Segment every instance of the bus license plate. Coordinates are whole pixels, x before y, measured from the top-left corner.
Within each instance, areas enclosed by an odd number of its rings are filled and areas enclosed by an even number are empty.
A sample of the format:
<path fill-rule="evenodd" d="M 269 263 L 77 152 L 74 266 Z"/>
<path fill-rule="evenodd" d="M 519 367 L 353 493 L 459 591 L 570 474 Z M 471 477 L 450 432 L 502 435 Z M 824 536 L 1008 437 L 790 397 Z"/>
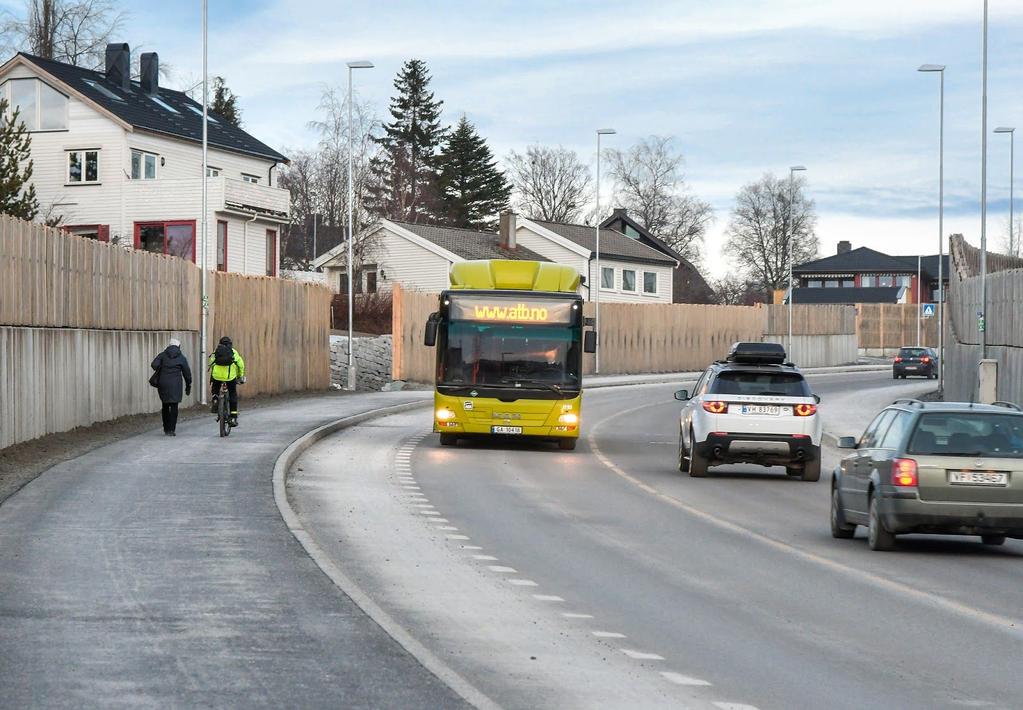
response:
<path fill-rule="evenodd" d="M 1008 474 L 1004 472 L 974 471 L 969 470 L 961 471 L 949 471 L 949 483 L 955 485 L 993 486 L 1004 487 L 1008 485 Z"/>
<path fill-rule="evenodd" d="M 780 407 L 772 405 L 742 405 L 741 412 L 744 415 L 759 415 L 776 416 L 780 415 Z"/>
<path fill-rule="evenodd" d="M 496 434 L 522 434 L 522 426 L 495 426 L 497 425 L 491 427 L 491 433 Z"/>

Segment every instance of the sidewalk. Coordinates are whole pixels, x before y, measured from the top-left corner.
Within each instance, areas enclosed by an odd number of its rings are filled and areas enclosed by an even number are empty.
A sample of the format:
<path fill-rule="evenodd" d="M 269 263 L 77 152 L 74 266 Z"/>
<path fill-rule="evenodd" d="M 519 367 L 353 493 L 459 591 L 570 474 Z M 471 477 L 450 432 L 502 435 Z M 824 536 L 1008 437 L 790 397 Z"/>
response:
<path fill-rule="evenodd" d="M 296 438 L 319 425 L 359 412 L 429 398 L 429 392 L 400 392 L 306 399 L 242 413 L 241 426 L 227 439 L 220 440 L 209 417 L 181 424 L 174 439 L 155 431 L 108 445 L 47 471 L 0 506 L 0 615 L 4 616 L 0 644 L 0 704 L 11 707 L 406 707 L 462 707 L 464 703 L 360 611 L 315 565 L 286 527 L 274 502 L 271 470 L 278 455 Z"/>

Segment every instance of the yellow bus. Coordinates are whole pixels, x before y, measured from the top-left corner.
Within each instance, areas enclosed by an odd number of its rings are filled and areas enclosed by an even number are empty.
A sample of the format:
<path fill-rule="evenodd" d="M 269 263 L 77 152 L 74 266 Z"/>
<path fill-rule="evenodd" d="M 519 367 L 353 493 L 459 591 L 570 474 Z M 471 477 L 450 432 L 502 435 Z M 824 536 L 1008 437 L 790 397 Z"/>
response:
<path fill-rule="evenodd" d="M 583 353 L 596 351 L 596 335 L 583 315 L 583 300 L 578 294 L 581 277 L 572 267 L 542 262 L 505 260 L 487 260 L 456 263 L 450 269 L 450 289 L 440 295 L 438 311 L 428 318 L 424 343 L 436 349 L 434 428 L 442 445 L 452 445 L 462 438 L 498 435 L 530 437 L 557 441 L 561 449 L 574 450 L 580 431 Z"/>

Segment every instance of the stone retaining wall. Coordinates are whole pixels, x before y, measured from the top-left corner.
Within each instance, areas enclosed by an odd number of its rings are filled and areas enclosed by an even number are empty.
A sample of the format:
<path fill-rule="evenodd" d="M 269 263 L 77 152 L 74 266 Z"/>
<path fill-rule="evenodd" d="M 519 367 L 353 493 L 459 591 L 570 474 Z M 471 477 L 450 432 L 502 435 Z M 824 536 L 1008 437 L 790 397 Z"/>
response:
<path fill-rule="evenodd" d="M 385 335 L 376 337 L 354 337 L 354 362 L 356 369 L 356 383 L 358 391 L 380 391 L 383 386 L 391 382 L 392 366 L 392 335 Z M 330 339 L 331 355 L 331 384 L 345 389 L 347 381 L 348 337 L 332 335 Z"/>

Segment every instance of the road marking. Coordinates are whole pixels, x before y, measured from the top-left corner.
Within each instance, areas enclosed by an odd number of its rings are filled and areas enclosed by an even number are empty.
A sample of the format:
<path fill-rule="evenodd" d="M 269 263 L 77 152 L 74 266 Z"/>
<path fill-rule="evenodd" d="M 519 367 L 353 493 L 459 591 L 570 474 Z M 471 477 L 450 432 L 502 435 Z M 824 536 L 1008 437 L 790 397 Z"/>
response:
<path fill-rule="evenodd" d="M 757 710 L 759 709 L 755 706 L 747 704 L 724 702 L 714 702 L 713 705 L 720 710 Z"/>
<path fill-rule="evenodd" d="M 596 434 L 605 422 L 648 408 L 648 404 L 616 412 L 594 424 L 587 438 L 592 452 L 600 461 L 614 473 L 643 491 L 688 514 L 718 528 L 766 545 L 776 550 L 787 553 L 861 583 L 868 583 L 893 593 L 901 599 L 911 597 L 927 605 L 953 613 L 993 627 L 1017 637 L 1023 634 L 1023 621 L 974 608 L 963 603 L 922 590 L 843 563 L 782 541 L 695 507 L 661 491 L 627 472 L 612 461 L 602 451 L 596 441 Z"/>
<path fill-rule="evenodd" d="M 450 522 L 447 518 L 439 517 L 433 517 L 435 518 L 431 518 L 428 522 L 435 523 L 446 523 Z"/>
<path fill-rule="evenodd" d="M 511 567 L 496 565 L 490 565 L 486 568 L 493 572 L 504 573 L 517 573 L 517 570 Z"/>
<path fill-rule="evenodd" d="M 660 661 L 665 660 L 664 657 L 658 654 L 628 649 L 620 649 L 622 653 L 633 659 L 640 660 L 653 660 Z"/>
<path fill-rule="evenodd" d="M 525 579 L 509 579 L 508 582 L 514 586 L 533 587 L 539 586 L 536 582 L 531 580 Z"/>
<path fill-rule="evenodd" d="M 462 549 L 467 550 L 480 550 L 484 549 L 480 546 L 476 546 L 464 545 L 463 544 Z M 496 559 L 498 558 L 494 558 L 492 559 Z"/>
<path fill-rule="evenodd" d="M 592 635 L 598 638 L 613 638 L 618 639 L 627 638 L 626 635 L 617 632 L 599 631 L 591 631 Z"/>
<path fill-rule="evenodd" d="M 458 528 L 454 526 L 440 525 L 436 527 L 437 530 L 446 531 L 457 532 Z"/>
<path fill-rule="evenodd" d="M 441 515 L 438 511 L 434 510 L 422 510 L 421 509 L 420 514 L 427 516 L 437 516 Z"/>
<path fill-rule="evenodd" d="M 561 615 L 566 618 L 579 619 L 594 619 L 593 615 L 589 614 L 581 613 L 565 612 Z"/>
<path fill-rule="evenodd" d="M 408 490 L 421 490 L 421 488 L 417 485 L 403 485 L 402 488 Z"/>
<path fill-rule="evenodd" d="M 445 537 L 450 540 L 470 540 L 470 536 L 459 534 L 449 534 Z"/>
<path fill-rule="evenodd" d="M 565 601 L 562 597 L 554 595 L 535 594 L 531 596 L 540 601 L 555 602 L 563 602 Z"/>
<path fill-rule="evenodd" d="M 687 676 L 674 672 L 661 672 L 661 675 L 666 679 L 674 684 L 688 686 L 711 686 L 711 683 L 703 680 Z"/>
<path fill-rule="evenodd" d="M 414 506 L 415 507 L 423 509 L 432 509 L 436 507 L 431 504 L 427 503 L 415 503 Z"/>
<path fill-rule="evenodd" d="M 482 554 L 475 554 L 471 556 L 476 560 L 485 561 L 496 561 L 499 559 L 494 556 Z M 483 549 L 481 548 L 470 548 L 469 546 L 465 546 L 464 549 Z"/>

